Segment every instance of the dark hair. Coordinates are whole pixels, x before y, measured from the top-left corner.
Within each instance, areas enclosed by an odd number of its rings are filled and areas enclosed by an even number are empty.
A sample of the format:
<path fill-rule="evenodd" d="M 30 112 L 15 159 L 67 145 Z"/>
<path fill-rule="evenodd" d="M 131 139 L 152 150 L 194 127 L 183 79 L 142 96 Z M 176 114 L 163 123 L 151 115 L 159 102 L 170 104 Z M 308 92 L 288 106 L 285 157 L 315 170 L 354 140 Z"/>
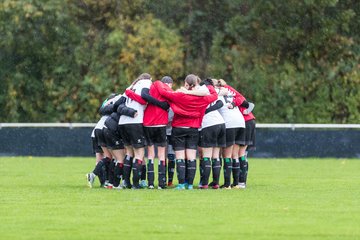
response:
<path fill-rule="evenodd" d="M 161 82 L 166 83 L 173 83 L 173 79 L 169 76 L 164 76 L 161 80 Z"/>
<path fill-rule="evenodd" d="M 204 85 L 209 86 L 209 85 L 214 86 L 214 83 L 212 79 L 211 78 L 207 78 L 201 82 L 200 85 Z"/>
<path fill-rule="evenodd" d="M 193 74 L 190 74 L 186 76 L 185 81 L 190 87 L 189 90 L 190 90 L 197 85 L 199 77 L 198 79 L 198 76 L 197 76 Z"/>

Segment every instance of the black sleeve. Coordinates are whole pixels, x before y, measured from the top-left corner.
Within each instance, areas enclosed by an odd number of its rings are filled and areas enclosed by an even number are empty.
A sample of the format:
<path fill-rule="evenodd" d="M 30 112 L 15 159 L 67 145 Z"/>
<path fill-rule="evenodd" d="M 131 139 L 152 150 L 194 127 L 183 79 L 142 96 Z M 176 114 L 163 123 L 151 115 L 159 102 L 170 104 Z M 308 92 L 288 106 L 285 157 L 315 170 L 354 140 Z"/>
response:
<path fill-rule="evenodd" d="M 248 108 L 249 106 L 249 101 L 248 103 L 245 99 L 240 106 L 243 107 Z"/>
<path fill-rule="evenodd" d="M 221 108 L 222 106 L 223 108 L 223 102 L 221 100 L 217 100 L 217 102 L 213 105 L 206 109 L 205 114 L 209 113 L 210 112 Z"/>
<path fill-rule="evenodd" d="M 119 97 L 121 98 L 117 100 L 114 104 L 114 111 L 118 109 L 119 105 L 125 103 L 126 101 L 126 97 L 122 96 L 123 97 Z"/>
<path fill-rule="evenodd" d="M 119 114 L 131 117 L 135 117 L 134 116 L 137 111 L 135 109 L 131 108 L 125 106 L 125 103 L 124 103 L 120 105 L 119 105 L 117 109 L 117 111 Z"/>
<path fill-rule="evenodd" d="M 109 104 L 105 106 L 104 106 L 99 109 L 99 113 L 103 116 L 105 115 L 109 115 L 114 112 L 114 104 Z"/>
<path fill-rule="evenodd" d="M 144 88 L 141 93 L 141 97 L 147 101 L 148 102 L 161 108 L 165 110 L 168 110 L 170 106 L 166 101 L 160 101 L 156 99 L 149 94 L 149 90 L 148 88 Z"/>

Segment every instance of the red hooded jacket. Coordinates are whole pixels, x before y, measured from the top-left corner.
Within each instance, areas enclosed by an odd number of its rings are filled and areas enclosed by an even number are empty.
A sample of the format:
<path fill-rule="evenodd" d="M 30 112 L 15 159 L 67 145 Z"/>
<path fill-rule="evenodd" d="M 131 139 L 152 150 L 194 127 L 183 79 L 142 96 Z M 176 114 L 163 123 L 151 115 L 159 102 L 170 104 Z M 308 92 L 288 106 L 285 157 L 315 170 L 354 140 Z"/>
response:
<path fill-rule="evenodd" d="M 166 99 L 168 100 L 172 109 L 174 113 L 174 117 L 172 123 L 172 127 L 185 127 L 198 128 L 201 126 L 202 120 L 206 110 L 207 106 L 218 98 L 218 96 L 215 90 L 212 86 L 208 86 L 209 91 L 211 95 L 203 96 L 196 96 L 183 93 L 179 92 L 169 91 L 164 88 L 159 89 L 159 93 Z"/>

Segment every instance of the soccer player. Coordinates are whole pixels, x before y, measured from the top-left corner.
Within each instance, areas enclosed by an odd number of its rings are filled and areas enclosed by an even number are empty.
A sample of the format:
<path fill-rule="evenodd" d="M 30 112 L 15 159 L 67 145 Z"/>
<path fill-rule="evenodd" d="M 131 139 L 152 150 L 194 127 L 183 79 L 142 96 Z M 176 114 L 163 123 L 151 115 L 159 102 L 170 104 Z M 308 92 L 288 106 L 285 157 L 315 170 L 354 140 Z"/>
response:
<path fill-rule="evenodd" d="M 135 117 L 137 113 L 136 109 L 128 108 L 125 105 L 126 98 L 121 95 L 118 95 L 116 103 L 108 105 L 107 110 L 110 114 L 105 122 L 103 131 L 106 142 L 106 145 L 114 157 L 113 161 L 109 164 L 109 181 L 111 185 L 108 186 L 108 188 L 122 189 L 122 185 L 120 183 L 123 173 L 124 162 L 125 154 L 124 146 L 119 130 L 118 122 L 121 115 L 125 115 L 131 117 Z"/>
<path fill-rule="evenodd" d="M 223 101 L 222 103 L 221 98 L 225 93 L 220 91 L 220 89 L 216 89 L 219 95 L 217 100 L 210 104 L 206 110 L 205 115 L 202 122 L 199 141 L 199 145 L 201 148 L 200 171 L 201 175 L 201 181 L 199 185 L 200 189 L 208 189 L 208 182 L 210 174 L 212 168 L 213 176 L 212 189 L 219 189 L 219 180 L 221 168 L 221 163 L 219 158 L 220 152 L 220 148 L 226 146 L 226 133 L 225 122 L 218 110 L 223 106 Z M 214 86 L 212 79 L 207 79 L 202 82 L 202 84 Z"/>
<path fill-rule="evenodd" d="M 240 145 L 245 145 L 245 121 L 243 116 L 240 112 L 237 106 L 233 105 L 233 99 L 236 97 L 241 98 L 239 97 L 243 96 L 234 89 L 228 85 L 227 85 L 225 81 L 220 78 L 217 82 L 217 86 L 224 87 L 228 89 L 228 95 L 222 98 L 224 105 L 219 111 L 225 121 L 226 131 L 226 147 L 222 149 L 222 153 L 224 161 L 224 185 L 222 185 L 222 188 L 227 189 L 231 189 L 231 173 L 233 173 L 233 177 L 234 181 L 233 186 L 238 189 L 238 182 L 240 171 L 240 164 L 238 154 Z"/>
<path fill-rule="evenodd" d="M 105 138 L 103 132 L 103 130 L 105 122 L 109 115 L 105 112 L 103 111 L 106 106 L 112 103 L 112 99 L 117 95 L 115 94 L 111 94 L 102 104 L 102 105 L 99 110 L 99 112 L 102 116 L 96 125 L 94 129 L 94 133 L 95 141 L 101 149 L 103 153 L 103 158 L 97 162 L 97 163 L 94 170 L 90 173 L 86 174 L 89 186 L 92 187 L 96 176 L 98 176 L 99 177 L 100 185 L 104 186 L 107 179 L 108 178 L 107 169 L 112 159 L 112 155 L 110 151 L 106 148 L 106 143 Z"/>
<path fill-rule="evenodd" d="M 135 109 L 137 111 L 137 115 L 133 118 L 127 116 L 121 115 L 119 121 L 120 128 L 119 126 L 120 133 L 124 143 L 126 150 L 126 154 L 131 157 L 126 156 L 124 160 L 124 173 L 125 183 L 129 189 L 131 185 L 127 176 L 130 176 L 129 166 L 130 166 L 132 152 L 134 153 L 134 157 L 132 162 L 133 180 L 133 189 L 140 189 L 139 181 L 141 177 L 142 167 L 143 162 L 144 158 L 145 146 L 145 137 L 143 127 L 143 121 L 145 106 L 127 96 L 127 93 L 125 93 L 126 100 L 125 104 L 127 107 Z M 128 89 L 134 92 L 140 96 L 142 91 L 145 87 L 149 89 L 152 83 L 151 75 L 147 73 L 143 73 L 134 81 Z"/>
<path fill-rule="evenodd" d="M 174 117 L 172 123 L 172 140 L 176 157 L 176 167 L 179 184 L 175 189 L 185 189 L 185 155 L 188 162 L 188 189 L 193 189 L 193 182 L 196 172 L 196 152 L 199 134 L 198 129 L 201 125 L 202 119 L 205 113 L 206 108 L 209 104 L 217 99 L 217 94 L 212 86 L 207 86 L 210 94 L 206 96 L 196 96 L 180 92 L 167 91 L 164 87 L 160 93 L 161 95 L 169 101 L 170 105 L 174 112 Z M 191 91 L 199 85 L 198 76 L 191 74 L 185 78 L 185 89 Z"/>
<path fill-rule="evenodd" d="M 173 82 L 172 78 L 168 76 L 164 76 L 161 81 L 154 81 L 149 90 L 144 89 L 142 93 L 142 97 L 149 102 L 145 110 L 144 115 L 144 119 L 143 123 L 145 135 L 147 141 L 148 147 L 148 180 L 149 188 L 152 189 L 154 188 L 154 167 L 155 149 L 154 145 L 158 146 L 157 147 L 157 151 L 159 160 L 158 169 L 158 189 L 166 189 L 166 157 L 165 153 L 167 141 L 166 136 L 166 126 L 168 122 L 168 113 L 169 105 L 161 95 L 159 92 L 159 88 L 164 88 L 168 91 L 171 89 Z M 154 105 L 152 97 L 160 102 Z"/>

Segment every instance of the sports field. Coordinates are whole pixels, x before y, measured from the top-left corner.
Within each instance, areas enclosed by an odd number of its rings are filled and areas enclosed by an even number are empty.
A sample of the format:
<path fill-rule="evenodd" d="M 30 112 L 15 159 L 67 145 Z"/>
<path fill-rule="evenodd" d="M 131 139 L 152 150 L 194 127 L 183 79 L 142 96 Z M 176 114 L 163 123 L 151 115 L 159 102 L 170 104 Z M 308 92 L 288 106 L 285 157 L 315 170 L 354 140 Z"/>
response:
<path fill-rule="evenodd" d="M 112 190 L 96 188 L 88 189 L 84 174 L 91 170 L 94 164 L 94 158 L 49 158 L 27 157 L 1 157 L 0 162 L 0 239 L 179 239 L 347 239 L 351 240 L 360 239 L 360 160 L 351 159 L 250 159 L 248 188 L 244 190 L 190 190 L 178 191 L 173 189 L 163 190 Z"/>

